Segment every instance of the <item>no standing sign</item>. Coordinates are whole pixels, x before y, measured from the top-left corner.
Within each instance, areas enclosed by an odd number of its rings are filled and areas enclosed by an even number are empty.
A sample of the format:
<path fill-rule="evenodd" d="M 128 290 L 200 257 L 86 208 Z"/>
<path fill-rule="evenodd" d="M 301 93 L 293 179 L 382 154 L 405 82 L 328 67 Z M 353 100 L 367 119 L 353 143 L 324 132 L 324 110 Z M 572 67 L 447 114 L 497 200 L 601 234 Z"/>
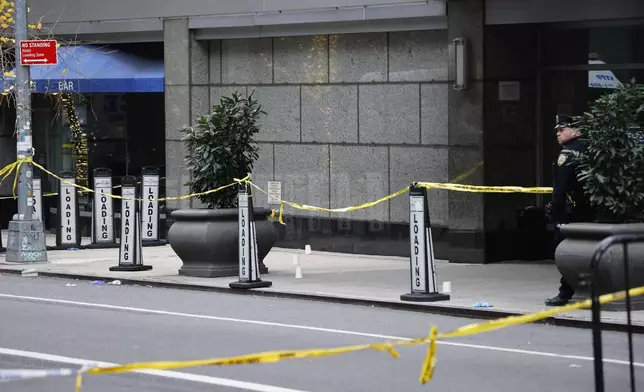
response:
<path fill-rule="evenodd" d="M 57 48 L 57 40 L 27 40 L 25 41 L 20 41 L 20 57 L 21 65 L 55 65 L 58 63 Z"/>

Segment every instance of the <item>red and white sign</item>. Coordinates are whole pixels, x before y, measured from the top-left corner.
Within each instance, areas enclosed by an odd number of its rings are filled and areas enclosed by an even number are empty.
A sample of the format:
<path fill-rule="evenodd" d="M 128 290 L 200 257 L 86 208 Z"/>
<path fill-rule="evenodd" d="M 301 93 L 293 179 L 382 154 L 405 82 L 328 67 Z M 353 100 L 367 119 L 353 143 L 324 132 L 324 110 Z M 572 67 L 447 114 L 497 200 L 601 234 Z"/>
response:
<path fill-rule="evenodd" d="M 57 48 L 57 40 L 28 40 L 26 41 L 20 41 L 20 55 L 21 65 L 55 65 L 58 63 Z"/>

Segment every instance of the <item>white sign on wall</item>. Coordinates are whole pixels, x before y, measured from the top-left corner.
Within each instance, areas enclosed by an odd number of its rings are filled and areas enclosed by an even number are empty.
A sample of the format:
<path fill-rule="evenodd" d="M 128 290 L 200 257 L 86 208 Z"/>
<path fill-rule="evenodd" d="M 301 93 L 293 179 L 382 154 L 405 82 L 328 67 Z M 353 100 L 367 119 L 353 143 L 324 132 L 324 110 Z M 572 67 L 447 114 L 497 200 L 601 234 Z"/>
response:
<path fill-rule="evenodd" d="M 498 81 L 498 89 L 499 101 L 520 101 L 520 81 Z"/>
<path fill-rule="evenodd" d="M 277 181 L 268 181 L 268 204 L 280 204 L 281 202 L 281 182 Z"/>

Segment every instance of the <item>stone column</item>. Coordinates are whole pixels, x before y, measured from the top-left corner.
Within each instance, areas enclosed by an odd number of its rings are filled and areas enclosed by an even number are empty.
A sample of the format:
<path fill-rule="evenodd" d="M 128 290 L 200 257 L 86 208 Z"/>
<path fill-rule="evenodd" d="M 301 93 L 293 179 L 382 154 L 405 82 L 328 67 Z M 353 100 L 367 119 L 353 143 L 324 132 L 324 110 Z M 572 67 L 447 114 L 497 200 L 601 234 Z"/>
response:
<path fill-rule="evenodd" d="M 165 82 L 165 116 L 166 160 L 166 191 L 168 198 L 188 193 L 188 187 L 184 185 L 190 178 L 189 173 L 184 166 L 185 147 L 180 140 L 182 136 L 179 129 L 184 126 L 189 125 L 190 121 L 190 41 L 187 18 L 164 19 L 164 60 Z M 182 200 L 180 201 L 168 201 L 166 204 L 168 211 L 185 208 L 190 208 L 190 200 Z"/>
<path fill-rule="evenodd" d="M 184 145 L 180 140 L 182 136 L 180 128 L 187 125 L 191 125 L 197 115 L 206 113 L 209 108 L 209 91 L 208 87 L 209 77 L 208 42 L 195 41 L 193 34 L 189 31 L 187 18 L 164 19 L 165 108 L 166 184 L 167 197 L 189 194 L 189 187 L 185 185 L 190 178 L 190 173 L 185 169 L 184 159 L 186 152 Z M 166 205 L 169 211 L 188 208 L 197 204 L 197 200 L 187 199 L 179 201 L 168 201 Z M 168 215 L 168 224 L 172 223 Z"/>
<path fill-rule="evenodd" d="M 464 91 L 457 91 L 450 87 L 448 96 L 449 116 L 448 122 L 449 142 L 448 164 L 449 178 L 453 179 L 483 161 L 483 63 L 484 0 L 449 0 L 448 35 L 450 44 L 457 37 L 467 38 L 469 46 L 470 74 L 469 88 Z M 482 194 L 458 192 L 449 192 L 449 243 L 450 247 L 449 258 L 450 262 L 484 263 L 485 259 L 484 210 L 484 199 Z M 462 182 L 473 185 L 484 185 L 483 166 Z M 455 80 L 454 67 L 450 66 L 449 76 L 450 82 Z M 454 65 L 455 58 L 449 58 L 449 64 Z"/>

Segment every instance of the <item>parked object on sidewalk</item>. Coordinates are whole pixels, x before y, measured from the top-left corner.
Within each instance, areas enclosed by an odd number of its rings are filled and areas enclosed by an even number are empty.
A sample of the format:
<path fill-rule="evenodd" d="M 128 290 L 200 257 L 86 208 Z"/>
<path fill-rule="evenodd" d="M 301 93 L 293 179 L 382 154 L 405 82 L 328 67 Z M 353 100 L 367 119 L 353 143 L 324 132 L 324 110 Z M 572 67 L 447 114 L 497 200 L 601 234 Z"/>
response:
<path fill-rule="evenodd" d="M 473 307 L 478 308 L 490 308 L 494 306 L 486 302 L 480 301 L 473 305 Z"/>
<path fill-rule="evenodd" d="M 187 151 L 187 168 L 191 174 L 189 185 L 191 193 L 200 193 L 196 198 L 208 208 L 179 210 L 170 213 L 174 221 L 168 232 L 168 242 L 183 263 L 178 275 L 202 277 L 238 276 L 239 271 L 237 186 L 221 188 L 245 177 L 253 171 L 254 163 L 258 157 L 258 147 L 254 138 L 259 129 L 257 123 L 261 114 L 266 114 L 251 93 L 246 99 L 235 93 L 230 97 L 222 97 L 219 103 L 213 106 L 212 113 L 199 116 L 195 126 L 181 128 Z M 260 273 L 264 274 L 268 272 L 262 261 L 277 240 L 273 224 L 268 220 L 272 210 L 264 208 L 254 208 L 252 214 L 256 227 Z"/>
<path fill-rule="evenodd" d="M 66 250 L 72 248 L 78 249 L 81 248 L 80 214 L 78 200 L 78 190 L 74 185 L 76 182 L 76 173 L 69 171 L 63 171 L 58 175 L 66 181 L 59 181 L 58 204 L 58 223 L 56 229 L 56 246 L 47 246 L 47 250 Z"/>
<path fill-rule="evenodd" d="M 21 272 L 21 276 L 26 277 L 37 277 L 38 275 L 38 274 L 37 270 L 32 268 L 33 269 L 26 269 Z"/>
<path fill-rule="evenodd" d="M 579 286 L 579 277 L 590 272 L 590 259 L 600 241 L 612 235 L 644 233 L 644 156 L 644 146 L 639 142 L 644 135 L 644 119 L 641 106 L 644 99 L 644 86 L 632 83 L 621 86 L 596 100 L 584 118 L 582 130 L 586 151 L 571 157 L 581 167 L 578 177 L 595 216 L 592 222 L 564 224 L 561 229 L 564 239 L 557 247 L 555 257 L 557 267 L 565 279 L 575 290 L 576 294 L 588 295 L 587 288 Z M 622 248 L 617 246 L 608 250 L 599 264 L 599 280 L 597 289 L 599 295 L 626 289 Z M 644 244 L 633 244 L 628 247 L 631 256 L 629 270 L 631 288 L 644 285 Z M 619 301 L 602 307 L 608 310 L 624 310 L 624 301 Z M 644 299 L 639 297 L 632 300 L 634 310 L 644 309 Z"/>
<path fill-rule="evenodd" d="M 295 254 L 293 258 L 294 265 L 296 266 L 295 274 L 295 278 L 298 279 L 304 278 L 303 277 L 303 273 L 302 268 L 300 263 L 300 259 L 298 254 Z"/>
<path fill-rule="evenodd" d="M 138 195 L 137 188 L 137 179 L 133 176 L 125 176 L 122 180 L 121 221 L 121 229 L 118 265 L 109 268 L 110 271 L 130 271 L 130 272 L 151 270 L 152 266 L 143 264 L 143 257 L 141 231 L 141 221 L 139 208 L 140 204 L 136 199 Z"/>
<path fill-rule="evenodd" d="M 236 289 L 249 289 L 270 287 L 272 282 L 262 280 L 259 270 L 259 262 L 258 258 L 256 226 L 252 215 L 253 206 L 252 193 L 250 193 L 251 188 L 244 184 L 239 186 L 238 203 L 238 223 L 239 237 L 238 244 L 239 260 L 238 264 L 239 272 L 239 276 L 238 281 L 229 283 L 229 287 Z"/>
<path fill-rule="evenodd" d="M 160 176 L 158 167 L 151 167 L 147 166 L 142 168 L 141 181 L 141 205 L 142 229 L 141 233 L 143 246 L 162 246 L 166 244 L 166 241 L 160 238 L 160 212 L 158 199 L 160 194 Z"/>
<path fill-rule="evenodd" d="M 434 246 L 431 231 L 431 224 L 427 199 L 427 189 L 411 185 L 409 193 L 409 203 L 410 257 L 410 275 L 411 290 L 409 293 L 401 295 L 400 301 L 427 302 L 443 301 L 451 299 L 448 294 L 438 292 L 437 282 L 435 270 Z"/>
<path fill-rule="evenodd" d="M 529 206 L 522 209 L 517 212 L 517 237 L 514 243 L 515 249 L 516 259 L 525 261 L 544 260 L 546 257 L 546 236 L 547 232 L 546 227 L 547 223 L 544 211 L 534 206 Z"/>
<path fill-rule="evenodd" d="M 96 168 L 93 171 L 94 195 L 93 193 L 91 228 L 91 244 L 86 245 L 86 248 L 92 249 L 109 248 L 117 248 L 116 236 L 114 220 L 113 198 L 106 195 L 113 194 L 112 171 L 108 168 Z"/>
<path fill-rule="evenodd" d="M 0 255 L 1 254 L 6 252 L 6 248 L 3 247 L 2 242 L 2 225 L 0 220 Z M 1 219 L 1 213 L 0 215 L 0 219 Z M 1 209 L 1 204 L 0 207 Z"/>

